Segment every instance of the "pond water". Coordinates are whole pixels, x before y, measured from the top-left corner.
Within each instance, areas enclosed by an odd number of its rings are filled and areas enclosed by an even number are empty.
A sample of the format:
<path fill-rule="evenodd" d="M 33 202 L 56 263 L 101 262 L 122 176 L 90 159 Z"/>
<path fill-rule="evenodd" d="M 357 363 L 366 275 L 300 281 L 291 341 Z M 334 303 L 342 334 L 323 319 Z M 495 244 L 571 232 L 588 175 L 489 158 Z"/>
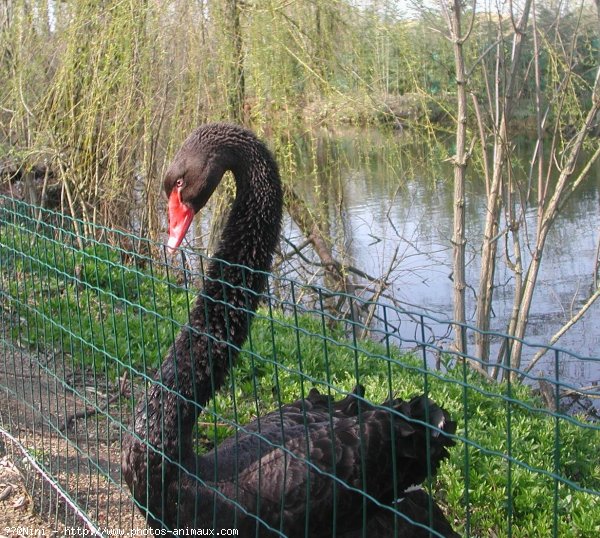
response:
<path fill-rule="evenodd" d="M 391 285 L 388 291 L 409 310 L 421 310 L 441 319 L 451 319 L 453 310 L 451 270 L 452 254 L 450 239 L 452 235 L 453 170 L 447 158 L 452 155 L 451 144 L 438 146 L 432 159 L 431 147 L 425 152 L 405 134 L 384 134 L 376 131 L 349 130 L 341 132 L 321 132 L 310 139 L 298 138 L 293 144 L 303 165 L 296 175 L 295 188 L 314 204 L 336 245 L 337 256 L 375 277 L 386 275 L 395 255 L 397 261 L 388 278 Z M 551 337 L 581 306 L 592 292 L 594 263 L 600 227 L 600 166 L 595 166 L 585 183 L 567 203 L 549 235 L 529 321 L 526 340 L 533 343 L 548 344 Z M 472 288 L 468 289 L 467 319 L 474 321 L 475 291 L 478 286 L 480 241 L 485 217 L 485 181 L 471 173 L 467 188 L 467 282 Z M 556 345 L 585 357 L 600 357 L 600 300 L 586 314 Z M 503 244 L 499 250 L 500 260 L 496 274 L 492 329 L 504 332 L 512 305 L 514 277 L 504 261 Z M 561 367 L 563 379 L 579 386 L 600 383 L 600 361 L 567 360 Z M 446 324 L 430 322 L 429 328 L 438 340 L 450 339 Z M 531 147 L 524 143 L 518 150 L 517 156 L 526 174 Z M 536 207 L 530 207 L 525 218 L 532 234 L 535 228 Z M 552 368 L 550 360 L 542 360 L 535 370 L 541 375 Z M 406 338 L 414 338 L 414 327 L 406 326 Z M 285 232 L 292 238 L 296 232 L 289 222 Z"/>

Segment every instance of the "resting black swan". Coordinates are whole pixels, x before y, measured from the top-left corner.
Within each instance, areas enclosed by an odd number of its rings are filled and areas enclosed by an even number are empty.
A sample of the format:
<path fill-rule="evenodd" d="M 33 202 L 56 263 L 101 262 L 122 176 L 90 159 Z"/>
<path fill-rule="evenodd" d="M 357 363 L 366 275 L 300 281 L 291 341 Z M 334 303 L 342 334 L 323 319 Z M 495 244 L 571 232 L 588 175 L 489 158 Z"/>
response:
<path fill-rule="evenodd" d="M 150 526 L 158 530 L 237 528 L 240 536 L 333 536 L 356 537 L 372 530 L 378 536 L 396 536 L 429 536 L 429 532 L 394 515 L 390 505 L 424 526 L 430 525 L 430 504 L 434 528 L 443 536 L 456 536 L 440 510 L 423 490 L 403 493 L 410 485 L 422 483 L 428 474 L 425 425 L 405 419 L 398 414 L 437 426 L 429 438 L 429 469 L 434 473 L 453 442 L 438 430 L 453 434 L 456 426 L 443 409 L 421 396 L 407 402 L 394 399 L 375 407 L 362 400 L 362 388 L 337 403 L 313 389 L 306 399 L 297 401 L 250 423 L 207 455 L 196 456 L 193 446 L 193 430 L 200 411 L 222 385 L 248 335 L 250 319 L 263 292 L 280 231 L 282 193 L 277 164 L 266 146 L 247 130 L 229 124 L 210 124 L 197 129 L 184 143 L 167 172 L 164 185 L 169 207 L 170 249 L 179 246 L 193 218 L 206 203 L 227 169 L 235 175 L 237 194 L 215 256 L 207 270 L 205 285 L 190 315 L 189 324 L 179 333 L 151 387 L 136 411 L 132 434 L 125 435 L 122 453 L 122 474 Z M 365 491 L 382 506 L 362 496 Z"/>

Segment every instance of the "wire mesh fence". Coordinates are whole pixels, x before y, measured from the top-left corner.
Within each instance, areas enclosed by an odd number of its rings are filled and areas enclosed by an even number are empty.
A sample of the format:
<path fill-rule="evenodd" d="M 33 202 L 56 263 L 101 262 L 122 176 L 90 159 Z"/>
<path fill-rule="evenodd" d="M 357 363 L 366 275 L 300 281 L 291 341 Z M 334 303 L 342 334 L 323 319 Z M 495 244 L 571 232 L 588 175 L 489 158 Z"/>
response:
<path fill-rule="evenodd" d="M 207 287 L 204 257 L 168 258 L 161 245 L 0 196 L 0 450 L 24 475 L 33 504 L 51 527 L 68 534 L 142 534 L 149 523 L 171 530 L 213 522 L 201 530 L 221 535 L 324 536 L 398 535 L 455 536 L 441 521 L 446 521 L 460 536 L 597 536 L 600 531 L 600 428 L 597 413 L 598 388 L 577 386 L 565 380 L 564 364 L 576 362 L 583 368 L 599 368 L 600 358 L 584 357 L 556 348 L 547 348 L 546 370 L 516 371 L 497 363 L 501 380 L 492 379 L 490 366 L 470 356 L 460 357 L 426 334 L 431 320 L 424 314 L 272 276 L 255 314 L 243 304 L 231 305 L 227 298 L 234 295 L 224 275 L 220 301 L 226 313 L 233 307 L 252 328 L 242 350 L 235 349 L 235 317 L 225 313 L 222 330 L 207 335 L 215 361 L 222 352 L 227 360 L 240 353 L 219 391 L 209 371 L 207 387 L 195 386 L 182 396 L 162 389 L 169 372 L 160 366 L 177 335 L 185 334 L 198 291 Z M 398 453 L 406 448 L 392 435 L 373 461 L 365 461 L 372 417 L 382 411 L 392 434 L 398 417 L 408 417 L 400 436 L 423 429 L 424 489 L 404 491 Z M 259 470 L 258 490 L 304 478 L 305 494 L 293 499 L 267 499 L 267 493 L 242 491 L 249 469 Z M 338 466 L 328 470 L 315 448 L 345 450 L 354 443 L 358 445 L 358 476 L 346 477 Z M 424 414 L 410 416 L 410 409 L 394 403 L 421 394 L 441 405 L 457 425 L 456 431 L 433 419 L 437 408 L 425 406 Z M 326 515 L 315 485 L 322 475 L 327 477 L 326 493 L 343 500 L 348 491 L 362 500 L 351 514 L 340 500 Z M 6 534 L 17 532 L 9 525 L 23 515 L 14 498 L 0 494 Z M 331 432 L 351 415 L 359 433 L 338 446 Z M 268 455 L 287 458 L 283 476 L 270 474 Z M 315 440 L 315 412 L 326 421 L 324 445 Z M 128 484 L 122 473 L 122 460 L 142 465 Z M 305 524 L 290 530 L 283 520 L 293 512 L 302 512 Z M 370 518 L 381 512 L 392 527 L 371 527 Z M 189 411 L 194 424 L 191 448 L 180 431 L 187 429 Z M 246 496 L 260 501 L 247 524 Z M 449 453 L 438 465 L 433 456 L 439 441 Z M 142 448 L 142 460 L 123 455 L 133 444 Z M 302 443 L 285 431 L 302 427 Z M 509 338 L 496 333 L 494 339 L 510 350 Z M 344 527 L 350 519 L 360 522 L 352 533 Z M 270 517 L 266 506 L 277 506 L 280 514 Z M 385 481 L 389 490 L 384 497 L 376 494 Z M 531 356 L 542 348 L 524 344 Z M 199 405 L 201 391 L 207 391 L 207 403 Z M 169 421 L 168 407 L 174 408 L 175 423 Z M 258 457 L 243 452 L 243 446 L 258 452 Z M 138 485 L 137 495 L 130 492 L 131 480 Z M 186 448 L 198 456 L 188 462 Z M 476 331 L 467 326 L 468 340 Z"/>

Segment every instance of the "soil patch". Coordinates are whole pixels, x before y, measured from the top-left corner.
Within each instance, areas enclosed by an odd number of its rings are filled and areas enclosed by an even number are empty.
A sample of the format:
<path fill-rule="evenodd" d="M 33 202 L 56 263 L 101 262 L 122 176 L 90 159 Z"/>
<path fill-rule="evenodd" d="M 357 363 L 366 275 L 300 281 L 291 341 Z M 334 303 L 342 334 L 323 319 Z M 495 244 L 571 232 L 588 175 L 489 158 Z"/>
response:
<path fill-rule="evenodd" d="M 134 508 L 126 485 L 120 481 L 120 453 L 121 439 L 129 419 L 118 396 L 120 388 L 96 372 L 76 369 L 63 352 L 49 353 L 26 349 L 2 337 L 0 322 L 0 477 L 0 537 L 29 536 L 77 535 L 77 529 L 89 529 L 90 533 L 124 531 L 146 528 L 145 521 Z"/>

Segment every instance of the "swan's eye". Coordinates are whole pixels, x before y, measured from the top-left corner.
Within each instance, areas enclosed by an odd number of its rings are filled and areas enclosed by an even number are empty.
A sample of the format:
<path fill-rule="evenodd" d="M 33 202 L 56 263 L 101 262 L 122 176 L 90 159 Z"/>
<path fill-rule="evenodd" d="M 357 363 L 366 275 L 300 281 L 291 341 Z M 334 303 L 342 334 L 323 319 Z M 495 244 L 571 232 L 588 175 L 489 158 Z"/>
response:
<path fill-rule="evenodd" d="M 181 188 L 183 185 L 184 184 L 183 179 L 180 178 L 176 180 L 176 187 Z"/>

